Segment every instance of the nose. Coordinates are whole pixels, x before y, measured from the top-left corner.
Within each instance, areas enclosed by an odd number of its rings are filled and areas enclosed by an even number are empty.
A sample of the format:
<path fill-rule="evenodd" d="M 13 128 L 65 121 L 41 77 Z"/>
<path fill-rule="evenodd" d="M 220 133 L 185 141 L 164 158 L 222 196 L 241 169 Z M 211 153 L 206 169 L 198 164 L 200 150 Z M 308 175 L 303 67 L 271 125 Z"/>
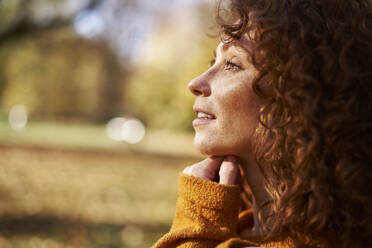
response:
<path fill-rule="evenodd" d="M 201 96 L 206 97 L 210 95 L 211 93 L 211 91 L 209 83 L 205 76 L 203 74 L 199 76 L 190 81 L 189 85 L 188 83 L 188 88 L 192 94 L 193 94 L 196 96 Z"/>

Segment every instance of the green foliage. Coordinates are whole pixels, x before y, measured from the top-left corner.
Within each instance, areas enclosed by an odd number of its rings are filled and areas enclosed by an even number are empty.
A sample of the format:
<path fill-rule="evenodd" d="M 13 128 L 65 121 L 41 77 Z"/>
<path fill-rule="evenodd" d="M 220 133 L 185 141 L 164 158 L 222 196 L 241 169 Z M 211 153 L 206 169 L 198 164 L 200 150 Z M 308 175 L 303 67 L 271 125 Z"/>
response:
<path fill-rule="evenodd" d="M 22 8 L 22 4 L 26 4 L 21 0 L 14 0 L 10 1 L 4 0 L 0 0 L 0 28 L 0 34 L 9 30 L 12 25 L 16 22 L 19 17 L 19 13 Z"/>
<path fill-rule="evenodd" d="M 4 60 L 3 62 L 2 76 L 4 80 L 4 88 L 1 99 L 1 109 L 7 113 L 14 104 L 25 104 L 33 118 L 51 119 L 56 118 L 77 118 L 89 120 L 105 120 L 115 114 L 102 107 L 109 105 L 114 113 L 120 112 L 121 104 L 121 93 L 122 82 L 125 77 L 124 72 L 103 43 L 92 42 L 76 36 L 68 28 L 45 33 L 39 36 L 34 36 L 8 43 L 1 47 Z M 110 82 L 105 81 L 109 78 Z"/>
<path fill-rule="evenodd" d="M 27 145 L 49 147 L 61 147 L 71 149 L 98 150 L 125 152 L 133 152 L 157 154 L 176 156 L 178 155 L 185 156 L 198 156 L 199 154 L 193 147 L 193 134 L 188 133 L 172 132 L 168 130 L 155 130 L 147 129 L 146 134 L 143 140 L 136 144 L 130 144 L 122 142 L 118 142 L 110 139 L 106 134 L 105 129 L 105 125 L 95 125 L 84 123 L 45 122 L 38 122 L 32 121 L 28 122 L 24 130 L 20 131 L 12 130 L 6 119 L 0 116 L 0 144 L 6 144 Z"/>
<path fill-rule="evenodd" d="M 4 90 L 2 96 L 2 107 L 5 112 L 8 112 L 13 105 L 21 103 L 25 105 L 32 114 L 41 104 L 38 92 L 40 85 L 40 81 L 36 79 L 43 77 L 43 72 L 39 66 L 42 61 L 42 57 L 38 55 L 35 44 L 26 41 L 18 49 L 14 49 L 14 44 L 3 47 L 4 50 L 7 50 L 7 54 L 6 59 L 8 63 L 4 62 L 3 75 L 5 82 Z"/>

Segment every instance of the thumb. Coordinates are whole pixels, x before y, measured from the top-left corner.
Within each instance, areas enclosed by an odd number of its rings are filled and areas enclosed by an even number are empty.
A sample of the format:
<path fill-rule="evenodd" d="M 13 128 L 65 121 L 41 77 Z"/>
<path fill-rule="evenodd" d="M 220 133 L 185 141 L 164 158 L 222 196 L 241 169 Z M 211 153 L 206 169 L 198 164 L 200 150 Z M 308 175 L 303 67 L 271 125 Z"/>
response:
<path fill-rule="evenodd" d="M 219 173 L 220 179 L 220 184 L 236 184 L 237 179 L 239 171 L 238 164 L 238 160 L 236 157 L 229 155 L 223 161 L 220 167 Z"/>

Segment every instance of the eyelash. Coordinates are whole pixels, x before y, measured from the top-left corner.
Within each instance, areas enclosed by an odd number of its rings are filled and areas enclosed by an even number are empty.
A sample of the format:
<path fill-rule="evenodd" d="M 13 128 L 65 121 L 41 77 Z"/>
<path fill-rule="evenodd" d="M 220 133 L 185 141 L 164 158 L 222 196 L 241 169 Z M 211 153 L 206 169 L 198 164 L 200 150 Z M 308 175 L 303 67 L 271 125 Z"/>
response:
<path fill-rule="evenodd" d="M 241 67 L 235 64 L 229 60 L 227 60 L 225 61 L 225 65 L 224 69 L 227 70 L 237 70 L 241 69 Z"/>
<path fill-rule="evenodd" d="M 241 67 L 235 64 L 229 60 L 225 60 L 225 62 L 224 69 L 227 70 L 240 70 L 241 68 Z M 212 59 L 209 64 L 209 67 L 211 67 L 215 64 L 216 60 L 217 59 Z"/>

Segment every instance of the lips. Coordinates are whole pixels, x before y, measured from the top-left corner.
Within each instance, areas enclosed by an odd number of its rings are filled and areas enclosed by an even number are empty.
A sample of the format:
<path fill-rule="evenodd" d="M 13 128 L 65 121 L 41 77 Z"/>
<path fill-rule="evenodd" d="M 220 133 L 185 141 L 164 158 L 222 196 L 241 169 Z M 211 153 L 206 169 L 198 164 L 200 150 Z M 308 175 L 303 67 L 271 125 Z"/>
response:
<path fill-rule="evenodd" d="M 197 115 L 198 118 L 205 118 L 210 119 L 214 119 L 216 118 L 211 115 L 207 114 L 203 112 L 198 112 Z"/>
<path fill-rule="evenodd" d="M 212 123 L 216 120 L 216 116 L 210 111 L 207 110 L 203 108 L 197 107 L 192 108 L 197 115 L 197 118 L 193 120 L 192 124 L 195 127 Z"/>
<path fill-rule="evenodd" d="M 193 109 L 196 114 L 197 114 L 198 118 L 215 119 L 216 119 L 216 116 L 214 114 L 207 110 L 203 108 L 198 107 L 194 107 Z"/>

